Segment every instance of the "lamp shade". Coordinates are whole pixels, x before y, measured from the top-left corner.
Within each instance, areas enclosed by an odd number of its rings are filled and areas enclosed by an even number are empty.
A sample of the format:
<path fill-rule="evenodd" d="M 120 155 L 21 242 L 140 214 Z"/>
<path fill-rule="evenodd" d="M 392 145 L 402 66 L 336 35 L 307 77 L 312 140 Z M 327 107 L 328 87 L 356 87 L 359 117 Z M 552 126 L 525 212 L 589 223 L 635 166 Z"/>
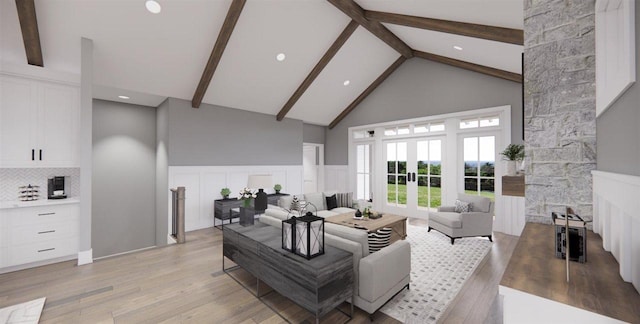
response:
<path fill-rule="evenodd" d="M 272 185 L 272 175 L 249 175 L 247 187 L 253 189 L 259 189 L 270 188 Z"/>

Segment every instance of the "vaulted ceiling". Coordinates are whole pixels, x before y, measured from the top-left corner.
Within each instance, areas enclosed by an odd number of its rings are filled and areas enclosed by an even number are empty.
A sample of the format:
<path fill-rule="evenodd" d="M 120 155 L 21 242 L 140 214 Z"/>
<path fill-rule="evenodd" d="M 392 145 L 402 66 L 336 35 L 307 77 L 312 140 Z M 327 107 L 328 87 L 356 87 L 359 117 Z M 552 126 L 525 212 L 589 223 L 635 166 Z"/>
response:
<path fill-rule="evenodd" d="M 320 125 L 329 125 L 361 96 L 377 80 L 396 65 L 402 64 L 401 53 L 359 24 L 351 23 L 352 19 L 341 7 L 352 0 L 246 0 L 210 81 L 203 91 L 202 102 L 211 104 L 293 118 Z M 192 100 L 233 0 L 159 0 L 163 12 L 151 15 L 145 8 L 143 0 L 35 0 L 39 33 L 45 68 L 79 74 L 80 64 L 80 36 L 94 40 L 94 92 L 96 97 L 118 101 L 117 95 L 122 94 L 132 97 L 127 102 L 156 105 L 167 96 Z M 427 58 L 451 64 L 458 62 L 500 72 L 512 78 L 521 72 L 522 45 L 425 29 L 390 23 L 395 16 L 388 13 L 522 30 L 523 24 L 523 1 L 505 0 L 356 0 L 354 4 L 364 9 L 365 23 L 381 24 L 416 54 L 416 59 Z M 27 64 L 27 60 L 15 0 L 0 0 L 1 42 L 0 61 L 13 64 Z M 286 59 L 281 62 L 276 60 L 277 53 L 286 53 Z"/>

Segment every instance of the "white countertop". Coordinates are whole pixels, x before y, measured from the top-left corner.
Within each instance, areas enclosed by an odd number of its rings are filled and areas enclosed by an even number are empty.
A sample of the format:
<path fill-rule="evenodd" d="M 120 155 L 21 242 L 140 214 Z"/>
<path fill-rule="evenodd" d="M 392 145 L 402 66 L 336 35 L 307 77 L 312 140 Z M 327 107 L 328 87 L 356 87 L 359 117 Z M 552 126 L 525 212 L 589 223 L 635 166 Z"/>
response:
<path fill-rule="evenodd" d="M 78 197 L 70 197 L 65 199 L 55 199 L 53 200 L 43 199 L 32 201 L 0 201 L 0 209 L 21 208 L 26 207 L 49 206 L 53 205 L 72 204 L 79 203 L 80 201 Z"/>

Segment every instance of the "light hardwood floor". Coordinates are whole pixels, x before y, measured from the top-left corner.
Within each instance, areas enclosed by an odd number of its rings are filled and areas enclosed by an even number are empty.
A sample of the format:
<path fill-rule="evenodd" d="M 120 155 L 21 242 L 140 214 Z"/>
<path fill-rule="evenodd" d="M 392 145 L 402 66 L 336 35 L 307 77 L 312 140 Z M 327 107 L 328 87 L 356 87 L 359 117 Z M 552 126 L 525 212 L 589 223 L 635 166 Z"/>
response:
<path fill-rule="evenodd" d="M 41 323 L 281 323 L 285 321 L 273 309 L 293 323 L 314 322 L 313 316 L 276 292 L 268 293 L 261 301 L 222 271 L 222 235 L 220 230 L 211 228 L 187 233 L 187 243 L 142 251 L 100 260 L 88 265 L 77 267 L 74 260 L 0 275 L 0 308 L 42 297 L 48 297 L 41 318 Z M 491 252 L 486 257 L 441 318 L 442 323 L 470 323 L 499 322 L 501 318 L 496 296 L 498 284 L 517 241 L 517 237 L 496 234 Z M 322 323 L 342 323 L 349 318 L 336 310 L 322 318 Z M 255 288 L 255 279 L 241 270 L 236 270 L 232 274 L 245 285 Z M 369 316 L 358 308 L 351 323 L 369 323 Z M 393 319 L 378 311 L 373 317 L 375 323 L 398 323 Z M 426 226 L 425 222 L 412 219 L 410 223 L 420 226 Z M 341 308 L 348 312 L 349 306 L 345 303 Z"/>

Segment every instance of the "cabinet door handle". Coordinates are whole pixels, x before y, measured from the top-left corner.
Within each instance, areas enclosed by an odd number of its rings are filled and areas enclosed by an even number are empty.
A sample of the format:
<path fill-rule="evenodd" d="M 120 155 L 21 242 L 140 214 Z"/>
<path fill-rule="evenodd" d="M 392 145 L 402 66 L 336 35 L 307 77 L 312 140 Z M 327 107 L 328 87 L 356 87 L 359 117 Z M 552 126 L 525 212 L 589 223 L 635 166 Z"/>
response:
<path fill-rule="evenodd" d="M 35 149 L 32 149 L 32 161 L 36 160 L 35 159 Z"/>
<path fill-rule="evenodd" d="M 57 232 L 54 230 L 50 230 L 46 231 L 42 231 L 38 232 L 38 234 L 42 234 L 53 233 Z"/>
<path fill-rule="evenodd" d="M 52 251 L 56 249 L 54 248 L 47 248 L 49 249 L 44 249 L 36 251 L 39 253 L 48 251 Z"/>
<path fill-rule="evenodd" d="M 55 215 L 55 212 L 50 212 L 52 213 L 43 213 L 37 215 L 39 216 L 44 216 L 51 215 Z"/>
<path fill-rule="evenodd" d="M 39 160 L 42 161 L 43 151 L 41 148 L 39 151 Z"/>

